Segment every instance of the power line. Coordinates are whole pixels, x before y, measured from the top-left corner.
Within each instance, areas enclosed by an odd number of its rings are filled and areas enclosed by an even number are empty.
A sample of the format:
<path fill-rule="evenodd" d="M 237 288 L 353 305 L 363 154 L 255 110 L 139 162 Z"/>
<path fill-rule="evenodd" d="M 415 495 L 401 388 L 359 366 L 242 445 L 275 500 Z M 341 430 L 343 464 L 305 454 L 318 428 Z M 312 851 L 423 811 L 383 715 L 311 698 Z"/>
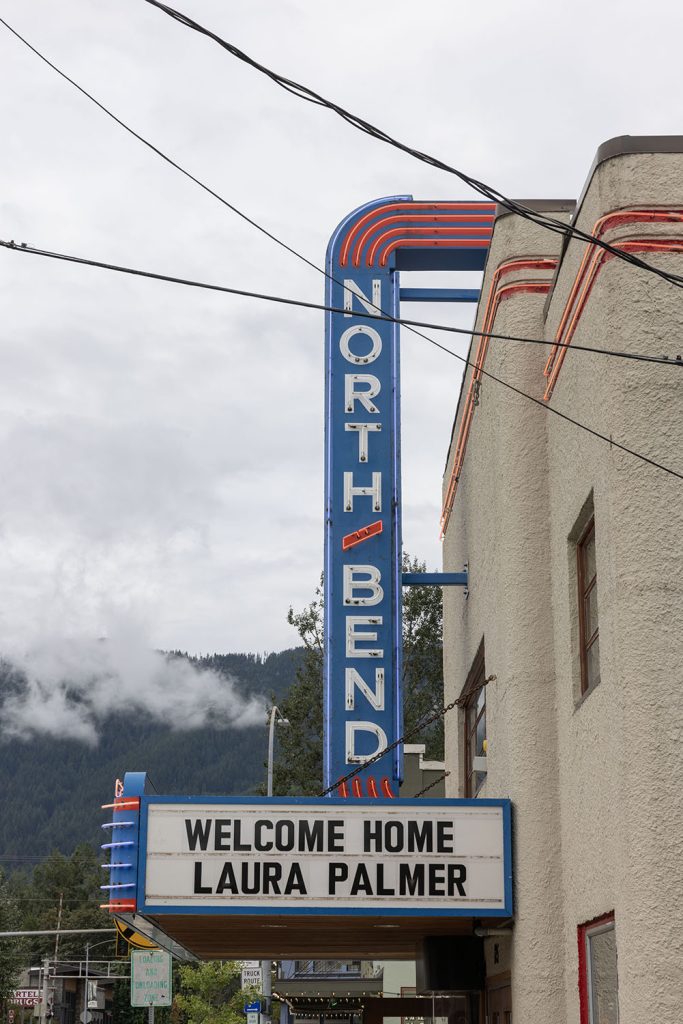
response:
<path fill-rule="evenodd" d="M 93 95 L 63 71 L 34 46 L 5 20 L 0 16 L 0 23 L 42 61 L 93 103 L 104 113 L 128 133 L 207 193 L 250 225 L 313 269 L 327 277 L 326 272 L 264 227 L 190 172 L 171 157 L 136 131 L 115 114 Z"/>
<path fill-rule="evenodd" d="M 181 24 L 211 39 L 236 58 L 272 80 L 275 84 L 299 98 L 332 111 L 353 127 L 370 136 L 407 154 L 422 162 L 453 175 L 478 193 L 514 213 L 568 239 L 573 237 L 595 245 L 627 263 L 649 272 L 678 287 L 683 287 L 683 277 L 660 269 L 632 254 L 624 251 L 579 228 L 533 210 L 511 199 L 491 186 L 429 154 L 416 149 L 394 138 L 386 132 L 297 81 L 287 78 L 262 64 L 234 45 L 181 12 L 157 0 L 144 0 L 149 4 L 157 8 Z"/>
<path fill-rule="evenodd" d="M 50 68 L 73 86 L 123 129 L 208 194 L 282 248 L 334 283 L 341 284 L 337 279 L 256 221 L 203 182 L 172 158 L 128 125 L 88 91 L 58 67 L 0 16 L 0 21 L 9 31 Z M 483 336 L 493 339 L 565 348 L 632 360 L 659 363 L 682 363 L 681 356 L 659 356 L 601 349 L 597 347 L 527 338 L 490 332 L 480 332 L 430 323 L 393 317 L 372 304 L 382 315 L 376 319 L 389 320 L 409 328 L 420 327 L 474 336 Z M 264 298 L 253 293 L 243 292 L 239 294 Z M 416 331 L 412 331 L 427 340 L 432 340 Z M 319 306 L 313 308 L 328 309 L 329 307 Z M 272 301 L 278 301 L 273 296 Z"/>
<path fill-rule="evenodd" d="M 332 312 L 343 312 L 344 310 L 335 306 L 327 306 L 320 303 L 288 298 L 219 285 L 210 285 L 204 282 L 190 280 L 186 278 L 174 278 L 169 274 L 137 269 L 112 263 L 105 263 L 83 257 L 51 252 L 30 246 L 0 241 L 3 248 L 58 260 L 132 275 L 136 278 L 149 278 L 154 281 L 163 281 L 171 284 L 257 299 L 310 309 L 317 309 Z M 479 368 L 481 375 L 532 402 L 568 423 L 583 430 L 621 452 L 683 481 L 683 474 L 638 452 L 578 420 L 560 411 L 547 403 L 486 370 Z M 472 361 L 459 353 L 411 327 L 419 337 L 462 362 L 467 367 L 475 367 Z M 400 325 L 401 321 L 393 321 L 393 317 L 377 316 L 368 313 L 363 315 L 370 319 L 387 319 Z M 471 332 L 449 327 L 444 330 L 467 334 L 482 334 L 483 332 Z M 671 360 L 664 358 L 666 362 L 671 365 Z"/>
<path fill-rule="evenodd" d="M 574 344 L 464 328 L 391 316 L 383 312 L 377 314 L 356 312 L 354 317 L 374 322 L 387 322 L 408 328 L 419 337 L 472 365 L 414 328 L 424 328 L 467 336 L 472 336 L 525 344 L 548 346 L 616 358 L 683 368 L 683 356 L 660 356 Z M 176 284 L 274 303 L 334 313 L 349 313 L 343 308 L 309 301 L 225 286 L 167 275 L 41 249 L 26 244 L 0 240 L 0 246 L 15 251 L 38 255 L 53 259 Z"/>
<path fill-rule="evenodd" d="M 345 312 L 340 308 L 320 304 L 211 284 L 137 269 L 35 248 L 23 243 L 18 245 L 13 241 L 8 242 L 0 240 L 0 247 L 62 261 L 165 282 L 206 290 L 260 299 L 290 306 L 333 312 Z M 670 475 L 683 480 L 682 474 L 624 445 L 584 424 L 479 366 L 479 372 L 495 382 L 610 445 Z M 410 326 L 411 330 L 429 343 L 466 365 L 475 368 L 474 363 L 421 332 Z M 368 314 L 358 314 L 369 320 L 382 319 L 401 324 L 401 320 L 385 316 L 379 317 Z M 445 326 L 445 330 L 469 334 L 483 334 Z"/>
<path fill-rule="evenodd" d="M 63 72 L 34 47 L 5 21 L 0 17 L 0 22 L 44 62 L 95 104 L 124 129 L 201 188 L 243 219 L 283 248 L 311 267 L 331 280 L 337 280 L 286 243 L 270 232 L 206 185 L 158 148 L 132 129 L 95 98 L 91 94 Z M 554 408 L 518 389 L 487 371 L 482 369 L 481 373 L 500 384 L 533 401 L 537 404 L 551 412 L 591 433 L 598 438 L 607 442 L 634 456 L 642 459 L 648 463 L 674 475 L 679 476 L 675 471 L 670 470 L 622 445 L 563 414 Z M 394 317 L 387 317 L 393 322 L 401 323 L 414 333 L 431 344 L 468 365 L 472 364 L 436 341 L 416 330 L 416 326 L 429 326 L 435 329 L 446 330 L 452 333 L 463 333 L 475 336 L 484 336 L 485 332 L 467 331 L 457 328 L 434 325 L 427 325 L 419 321 L 398 320 Z M 236 55 L 243 59 L 275 80 L 280 84 L 279 76 L 253 61 L 221 39 L 190 20 L 178 15 L 178 19 L 215 39 Z M 622 353 L 610 352 L 587 346 L 580 346 L 576 344 L 572 346 L 575 351 L 583 351 L 598 352 L 625 358 L 651 362 L 680 362 L 680 357 L 673 359 L 665 356 L 661 357 Z M 641 261 L 636 260 L 631 256 L 613 248 L 585 233 L 579 233 L 577 229 L 571 229 L 572 233 L 600 245 L 621 258 L 628 256 L 628 262 L 636 262 L 649 269 L 657 271 Z M 504 340 L 540 344 L 553 344 L 544 340 L 524 338 L 508 335 L 489 333 L 486 337 Z M 499 198 L 508 209 L 514 209 L 522 215 L 527 215 L 538 224 L 541 220 L 534 211 L 528 211 L 517 204 L 512 203 L 500 195 Z M 194 287 L 202 287 L 255 297 L 266 298 L 255 293 L 239 292 L 233 289 L 221 289 L 216 286 L 202 285 L 193 282 Z M 277 301 L 314 308 L 327 309 L 329 308 L 310 303 L 296 303 L 292 300 L 280 299 L 269 297 L 271 301 Z M 117 269 L 122 272 L 135 273 L 135 271 L 98 263 L 94 261 L 80 261 L 95 266 L 100 266 L 106 269 Z M 159 275 L 145 274 L 148 276 L 183 284 L 190 284 L 190 282 Z M 569 230 L 567 226 L 558 221 L 553 221 L 565 236 Z M 147 0 L 170 14 L 172 9 L 158 3 L 154 0 Z M 340 113 L 342 108 L 337 108 L 318 97 L 315 101 L 323 105 L 329 105 Z M 470 180 L 458 172 L 444 164 L 444 169 L 451 170 L 465 180 Z M 561 349 L 571 347 L 566 343 L 555 342 L 556 346 Z M 65 256 L 43 253 L 43 255 L 51 255 L 55 258 L 70 259 Z M 381 319 L 387 319 L 386 315 L 382 315 Z M 7 247 L 14 247 L 12 243 Z M 72 261 L 78 262 L 72 257 Z M 174 11 L 173 16 L 178 14 Z M 287 83 L 293 85 L 297 83 Z"/>

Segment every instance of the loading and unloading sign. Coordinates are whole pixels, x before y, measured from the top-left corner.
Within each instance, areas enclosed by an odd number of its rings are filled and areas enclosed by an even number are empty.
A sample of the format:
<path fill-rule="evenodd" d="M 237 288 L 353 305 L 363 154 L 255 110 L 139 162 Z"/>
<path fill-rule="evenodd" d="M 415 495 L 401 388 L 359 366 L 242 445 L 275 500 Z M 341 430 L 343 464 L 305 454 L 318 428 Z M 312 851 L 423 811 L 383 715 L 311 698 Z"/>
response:
<path fill-rule="evenodd" d="M 131 952 L 131 1006 L 135 1007 L 154 1006 L 170 1006 L 172 1001 L 172 958 L 169 953 L 159 950 L 139 950 Z"/>

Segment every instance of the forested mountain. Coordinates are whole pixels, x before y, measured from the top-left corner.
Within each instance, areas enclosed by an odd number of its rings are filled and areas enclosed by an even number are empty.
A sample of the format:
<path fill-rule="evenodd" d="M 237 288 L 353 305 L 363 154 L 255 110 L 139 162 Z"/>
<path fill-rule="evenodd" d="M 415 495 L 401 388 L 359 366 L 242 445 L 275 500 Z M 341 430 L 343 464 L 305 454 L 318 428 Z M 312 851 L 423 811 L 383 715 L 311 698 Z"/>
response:
<path fill-rule="evenodd" d="M 246 794 L 255 792 L 264 779 L 267 739 L 265 710 L 263 725 L 183 730 L 162 725 L 143 712 L 126 713 L 125 708 L 108 718 L 101 726 L 99 743 L 94 748 L 77 741 L 40 736 L 25 740 L 3 738 L 0 722 L 0 864 L 10 869 L 43 859 L 53 848 L 69 854 L 80 842 L 100 843 L 100 824 L 104 818 L 99 806 L 113 798 L 114 781 L 128 771 L 146 771 L 160 793 Z M 240 693 L 282 699 L 290 689 L 303 656 L 301 648 L 268 655 L 228 654 L 191 659 L 198 668 L 211 669 L 234 679 Z M 0 698 L 17 683 L 9 669 L 0 667 Z"/>

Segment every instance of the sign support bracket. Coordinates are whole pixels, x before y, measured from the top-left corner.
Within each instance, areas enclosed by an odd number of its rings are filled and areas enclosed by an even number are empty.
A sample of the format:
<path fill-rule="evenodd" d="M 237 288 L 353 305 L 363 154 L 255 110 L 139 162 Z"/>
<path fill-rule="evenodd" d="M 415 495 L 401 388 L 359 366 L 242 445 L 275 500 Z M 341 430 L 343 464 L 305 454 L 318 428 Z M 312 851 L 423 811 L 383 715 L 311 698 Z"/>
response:
<path fill-rule="evenodd" d="M 466 598 L 469 592 L 469 565 L 465 562 L 464 571 L 460 573 L 402 573 L 402 586 L 458 586 L 463 587 Z"/>

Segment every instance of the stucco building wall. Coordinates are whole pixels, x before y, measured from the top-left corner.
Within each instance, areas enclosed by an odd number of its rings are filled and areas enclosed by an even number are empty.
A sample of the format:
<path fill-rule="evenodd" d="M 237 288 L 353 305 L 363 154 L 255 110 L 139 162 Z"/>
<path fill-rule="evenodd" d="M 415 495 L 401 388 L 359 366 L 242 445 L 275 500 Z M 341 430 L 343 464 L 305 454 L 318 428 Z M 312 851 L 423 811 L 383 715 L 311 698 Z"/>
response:
<path fill-rule="evenodd" d="M 683 999 L 683 948 L 673 894 L 683 892 L 683 768 L 678 746 L 683 729 L 683 648 L 678 621 L 683 611 L 683 482 L 632 457 L 484 377 L 444 544 L 444 570 L 453 572 L 470 563 L 470 598 L 446 588 L 444 599 L 444 661 L 447 701 L 461 694 L 480 643 L 484 639 L 487 705 L 487 778 L 478 796 L 510 796 L 514 805 L 515 924 L 511 939 L 496 938 L 498 963 L 493 964 L 493 940 L 486 940 L 489 973 L 511 970 L 513 1017 L 526 1023 L 579 1022 L 577 925 L 615 911 L 621 1024 L 680 1022 Z M 683 369 L 568 350 L 549 406 L 683 473 Z M 597 276 L 574 335 L 573 344 L 661 355 L 682 349 L 683 290 L 612 258 Z M 548 293 L 513 291 L 498 305 L 494 331 L 553 341 L 587 246 L 574 240 L 561 252 L 561 238 L 514 215 L 497 218 L 476 325 L 481 330 L 495 270 L 514 258 L 560 257 L 559 270 L 522 269 L 506 275 L 506 282 L 547 281 Z M 683 152 L 615 154 L 592 171 L 575 222 L 591 233 L 603 214 L 632 208 L 683 209 Z M 581 698 L 575 540 L 591 513 L 595 514 L 601 683 Z M 547 347 L 490 340 L 485 369 L 542 401 Z M 463 795 L 463 713 L 446 718 L 447 796 Z M 683 223 L 621 223 L 605 239 L 683 238 Z M 643 253 L 643 259 L 683 275 L 683 254 Z M 461 397 L 444 480 L 446 494 L 465 400 Z"/>

